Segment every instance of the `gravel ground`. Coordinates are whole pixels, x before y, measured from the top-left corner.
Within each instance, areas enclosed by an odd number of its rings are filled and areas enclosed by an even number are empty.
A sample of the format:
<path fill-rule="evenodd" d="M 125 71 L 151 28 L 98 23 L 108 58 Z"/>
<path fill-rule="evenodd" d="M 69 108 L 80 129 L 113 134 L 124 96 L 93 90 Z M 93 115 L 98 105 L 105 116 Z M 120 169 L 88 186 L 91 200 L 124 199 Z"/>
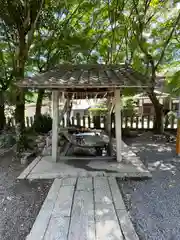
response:
<path fill-rule="evenodd" d="M 16 180 L 17 176 L 21 173 L 24 167 L 16 162 L 12 162 L 12 153 L 9 153 L 2 157 L 0 157 L 0 240 L 25 240 L 25 238 L 28 234 L 33 224 L 43 202 L 47 194 L 52 183 L 51 180 L 40 181 L 36 181 L 30 182 L 26 180 Z"/>
<path fill-rule="evenodd" d="M 176 159 L 175 154 L 175 143 L 167 143 L 163 140 L 156 140 L 156 138 L 151 139 L 150 135 L 146 134 L 145 135 L 125 142 L 131 145 L 133 150 L 138 153 L 142 160 L 152 173 L 153 178 L 149 180 L 135 181 L 132 180 L 122 181 L 118 179 L 118 183 L 125 200 L 127 209 L 128 209 L 136 230 L 141 240 L 180 240 L 180 160 Z"/>

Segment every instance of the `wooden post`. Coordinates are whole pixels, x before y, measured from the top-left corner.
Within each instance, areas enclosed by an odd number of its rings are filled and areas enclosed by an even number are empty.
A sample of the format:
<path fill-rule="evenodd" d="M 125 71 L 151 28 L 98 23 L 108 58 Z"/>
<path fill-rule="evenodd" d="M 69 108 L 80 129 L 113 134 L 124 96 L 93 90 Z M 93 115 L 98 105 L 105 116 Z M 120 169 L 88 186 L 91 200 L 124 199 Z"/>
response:
<path fill-rule="evenodd" d="M 33 124 L 33 117 L 31 115 L 30 120 L 30 126 L 34 125 Z"/>
<path fill-rule="evenodd" d="M 72 94 L 69 95 L 68 93 L 67 102 L 67 108 L 66 113 L 67 111 L 66 118 L 66 126 L 69 127 L 71 126 L 71 122 L 70 118 L 71 116 L 72 104 L 71 100 L 72 98 Z"/>
<path fill-rule="evenodd" d="M 107 106 L 108 110 L 106 120 L 106 124 L 105 129 L 107 133 L 109 138 L 108 151 L 108 155 L 111 156 L 112 156 L 112 129 L 111 114 L 111 106 L 113 103 L 111 105 L 111 99 L 109 95 L 108 97 Z"/>
<path fill-rule="evenodd" d="M 55 89 L 52 93 L 52 117 L 53 115 L 52 120 L 53 120 L 52 125 L 52 159 L 55 163 L 57 160 L 58 144 L 58 131 L 59 115 L 59 92 L 56 90 Z"/>
<path fill-rule="evenodd" d="M 120 93 L 120 89 L 116 89 L 115 92 L 115 122 L 116 126 L 115 124 L 116 134 L 116 148 L 117 162 L 121 162 L 122 160 L 121 149 L 122 151 L 122 140 L 121 123 L 121 102 Z"/>
<path fill-rule="evenodd" d="M 79 111 L 76 115 L 76 124 L 79 128 L 81 125 L 81 121 L 80 114 Z"/>
<path fill-rule="evenodd" d="M 88 118 L 88 128 L 91 128 L 91 119 L 89 115 Z"/>
<path fill-rule="evenodd" d="M 30 118 L 26 117 L 25 125 L 28 129 L 29 127 L 29 119 Z"/>

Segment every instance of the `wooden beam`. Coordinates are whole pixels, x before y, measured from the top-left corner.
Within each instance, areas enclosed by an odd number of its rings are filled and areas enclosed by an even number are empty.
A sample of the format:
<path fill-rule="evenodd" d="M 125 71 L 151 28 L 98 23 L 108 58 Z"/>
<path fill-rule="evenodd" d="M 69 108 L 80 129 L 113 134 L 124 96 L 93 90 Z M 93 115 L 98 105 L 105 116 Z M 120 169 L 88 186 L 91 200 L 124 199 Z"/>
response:
<path fill-rule="evenodd" d="M 116 149 L 117 161 L 120 162 L 122 161 L 122 156 L 121 154 L 122 148 L 121 144 L 122 140 L 121 123 L 121 104 L 120 89 L 116 89 L 115 92 L 115 122 L 116 138 Z"/>
<path fill-rule="evenodd" d="M 52 121 L 53 119 L 52 128 L 52 158 L 55 163 L 57 160 L 58 144 L 58 131 L 59 115 L 59 92 L 57 91 L 53 91 L 52 94 Z"/>
<path fill-rule="evenodd" d="M 93 160 L 92 161 L 96 160 L 97 161 L 102 161 L 100 160 L 105 161 L 111 161 L 115 160 L 115 157 L 113 156 L 86 156 L 88 157 L 84 156 L 80 157 L 82 156 L 63 156 L 61 155 L 60 157 L 61 161 L 77 160 L 80 161 L 80 160 L 85 161 L 85 160 L 89 161 Z"/>

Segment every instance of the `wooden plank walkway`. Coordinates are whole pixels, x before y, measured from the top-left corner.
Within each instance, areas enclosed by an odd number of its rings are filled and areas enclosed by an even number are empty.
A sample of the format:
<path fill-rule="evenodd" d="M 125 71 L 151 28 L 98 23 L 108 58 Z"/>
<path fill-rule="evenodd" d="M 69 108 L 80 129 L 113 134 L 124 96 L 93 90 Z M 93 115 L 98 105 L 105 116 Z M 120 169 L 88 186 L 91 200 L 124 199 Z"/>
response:
<path fill-rule="evenodd" d="M 55 179 L 53 184 L 49 192 L 30 232 L 26 239 L 27 240 L 107 240 L 137 240 L 139 239 L 134 229 L 125 207 L 124 203 L 115 178 L 111 177 L 82 177 L 78 178 L 73 178 Z"/>

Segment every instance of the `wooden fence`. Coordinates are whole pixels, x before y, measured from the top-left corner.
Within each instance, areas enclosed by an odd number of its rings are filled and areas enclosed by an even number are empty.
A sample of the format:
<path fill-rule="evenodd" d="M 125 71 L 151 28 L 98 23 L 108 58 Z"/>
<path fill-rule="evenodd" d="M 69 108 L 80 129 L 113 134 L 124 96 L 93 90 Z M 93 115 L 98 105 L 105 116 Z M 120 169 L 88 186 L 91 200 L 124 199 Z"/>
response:
<path fill-rule="evenodd" d="M 128 127 L 131 129 L 137 129 L 141 130 L 146 129 L 151 129 L 153 128 L 154 120 L 154 116 L 142 116 L 144 117 L 136 116 L 134 117 L 122 116 L 122 120 L 121 125 L 122 123 L 122 128 L 126 128 Z M 84 116 L 81 118 L 78 114 L 76 117 L 72 117 L 71 120 L 72 125 L 85 127 L 90 128 L 103 129 L 105 125 L 105 117 L 93 116 L 95 117 Z M 164 121 L 165 125 L 165 129 L 177 129 L 177 119 L 174 117 L 170 117 L 168 123 L 165 118 Z M 33 116 L 31 117 L 26 117 L 25 119 L 25 123 L 26 127 L 30 127 L 33 125 L 34 121 L 34 117 Z M 10 124 L 10 126 L 15 126 L 15 119 L 13 118 L 7 117 L 5 122 Z M 65 127 L 66 125 L 66 119 L 64 118 L 61 123 L 61 126 Z M 114 128 L 115 123 L 114 116 L 112 116 L 112 128 Z"/>

